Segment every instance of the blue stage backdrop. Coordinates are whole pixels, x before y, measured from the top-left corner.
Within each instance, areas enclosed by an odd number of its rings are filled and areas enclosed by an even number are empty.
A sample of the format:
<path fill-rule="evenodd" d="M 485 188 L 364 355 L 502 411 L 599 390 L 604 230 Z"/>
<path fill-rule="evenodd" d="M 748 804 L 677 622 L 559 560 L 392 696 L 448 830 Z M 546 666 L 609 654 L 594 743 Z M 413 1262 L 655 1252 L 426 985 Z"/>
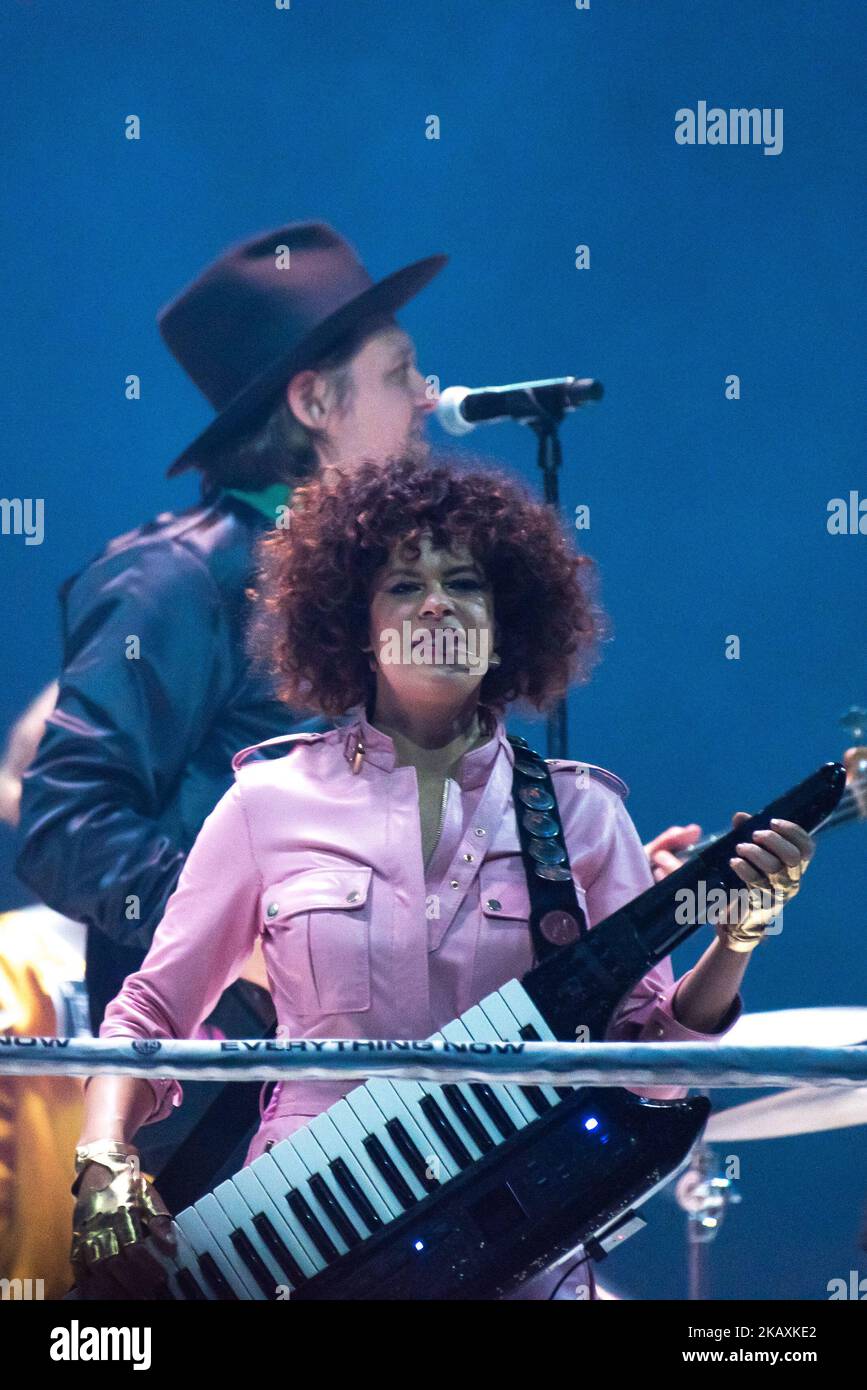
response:
<path fill-rule="evenodd" d="M 42 0 L 6 0 L 2 22 L 5 336 L 0 726 L 4 729 L 59 667 L 58 586 L 117 534 L 198 497 L 194 479 L 167 482 L 164 469 L 212 413 L 159 341 L 155 312 L 228 243 L 291 219 L 325 218 L 351 239 L 375 277 L 429 252 L 448 251 L 451 264 L 400 316 L 418 343 L 420 367 L 442 384 L 478 385 L 573 373 L 603 380 L 605 400 L 564 424 L 563 516 L 578 545 L 597 559 L 614 634 L 591 683 L 570 698 L 570 756 L 607 765 L 631 784 L 630 811 L 645 840 L 675 821 L 722 829 L 736 809 L 754 809 L 854 742 L 839 720 L 850 705 L 867 705 L 867 471 L 864 464 L 864 5 L 836 0 L 654 0 L 431 0 L 244 0 L 94 0 L 68 7 Z M 710 1252 L 713 1297 L 825 1298 L 829 1280 L 867 1266 L 857 1241 L 867 1202 L 864 1128 L 739 1146 L 742 1197 Z M 747 977 L 746 1008 L 864 1003 L 867 980 L 867 823 L 830 833 L 780 936 L 764 944 Z M 650 1204 L 651 1228 L 615 1254 L 599 1277 L 631 1297 L 685 1296 L 683 1218 L 668 1193 Z M 467 442 L 538 489 L 533 434 L 516 424 L 482 429 Z M 30 900 L 12 875 L 13 835 L 1 830 L 0 908 Z M 541 742 L 544 728 L 519 719 L 515 731 Z M 698 955 L 704 940 L 674 960 L 681 971 Z M 140 399 L 128 399 L 129 377 L 140 378 Z"/>

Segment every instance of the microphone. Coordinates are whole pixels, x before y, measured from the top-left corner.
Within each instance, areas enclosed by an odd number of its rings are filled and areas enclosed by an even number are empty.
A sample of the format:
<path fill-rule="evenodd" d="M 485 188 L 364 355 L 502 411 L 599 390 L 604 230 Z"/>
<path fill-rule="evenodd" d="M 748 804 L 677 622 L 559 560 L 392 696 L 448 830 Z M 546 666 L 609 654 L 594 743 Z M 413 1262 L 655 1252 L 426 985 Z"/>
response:
<path fill-rule="evenodd" d="M 437 418 L 444 429 L 454 435 L 466 434 L 482 423 L 492 423 L 507 419 L 522 420 L 553 414 L 558 419 L 564 411 L 572 411 L 589 402 L 600 400 L 604 392 L 601 382 L 588 378 L 582 379 L 569 376 L 557 378 L 473 389 L 460 386 L 447 387 L 441 394 L 436 409 Z"/>

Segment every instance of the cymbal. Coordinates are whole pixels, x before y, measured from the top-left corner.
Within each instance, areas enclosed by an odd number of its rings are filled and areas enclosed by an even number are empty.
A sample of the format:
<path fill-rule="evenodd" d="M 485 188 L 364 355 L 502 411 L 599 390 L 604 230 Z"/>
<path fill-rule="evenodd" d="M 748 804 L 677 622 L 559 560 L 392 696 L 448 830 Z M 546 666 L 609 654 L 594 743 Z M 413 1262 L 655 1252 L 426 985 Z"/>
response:
<path fill-rule="evenodd" d="M 712 1113 L 702 1137 L 708 1142 L 767 1139 L 843 1128 L 867 1123 L 867 1087 L 802 1087 L 784 1091 Z"/>
<path fill-rule="evenodd" d="M 783 1046 L 808 1044 L 832 1046 L 846 1046 L 867 1041 L 867 1008 L 852 1006 L 830 1006 L 786 1009 L 743 1014 L 724 1037 L 725 1044 L 751 1045 L 758 1044 Z"/>
<path fill-rule="evenodd" d="M 867 1087 L 797 1087 L 714 1112 L 710 1117 L 703 1136 L 706 1142 L 763 1139 L 830 1130 L 867 1123 Z M 806 1043 L 830 1046 L 846 1046 L 860 1043 L 867 1039 L 867 1008 L 851 1006 L 788 1009 L 742 1015 L 726 1036 L 725 1043 L 779 1045 L 798 1045 Z"/>

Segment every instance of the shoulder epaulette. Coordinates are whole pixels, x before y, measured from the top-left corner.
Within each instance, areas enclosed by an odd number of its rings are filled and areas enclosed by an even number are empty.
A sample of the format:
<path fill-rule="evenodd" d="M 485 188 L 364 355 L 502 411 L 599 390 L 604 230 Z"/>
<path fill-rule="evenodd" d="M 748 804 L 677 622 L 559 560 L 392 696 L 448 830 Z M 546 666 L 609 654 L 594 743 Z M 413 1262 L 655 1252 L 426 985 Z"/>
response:
<path fill-rule="evenodd" d="M 545 759 L 552 773 L 568 769 L 575 770 L 586 769 L 590 776 L 617 793 L 624 801 L 629 793 L 629 787 L 624 781 L 611 771 L 600 766 L 571 760 L 555 759 Z"/>
<path fill-rule="evenodd" d="M 294 744 L 300 742 L 310 742 L 322 739 L 327 731 L 319 732 L 305 732 L 276 736 L 240 750 L 233 756 L 231 764 L 233 771 L 237 771 L 250 755 L 259 750 L 273 747 L 279 744 Z M 263 753 L 257 761 L 269 761 L 268 755 Z M 292 749 L 286 749 L 287 753 Z"/>

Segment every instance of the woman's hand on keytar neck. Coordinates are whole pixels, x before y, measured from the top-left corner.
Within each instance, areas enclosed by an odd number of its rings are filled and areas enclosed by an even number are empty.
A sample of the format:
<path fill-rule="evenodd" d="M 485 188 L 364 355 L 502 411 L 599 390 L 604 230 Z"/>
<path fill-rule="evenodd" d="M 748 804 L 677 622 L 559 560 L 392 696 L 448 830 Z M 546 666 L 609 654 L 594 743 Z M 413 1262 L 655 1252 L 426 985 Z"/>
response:
<path fill-rule="evenodd" d="M 724 1027 L 750 959 L 751 952 L 736 951 L 725 945 L 725 923 L 736 924 L 745 920 L 742 905 L 735 900 L 718 919 L 723 930 L 681 982 L 672 1002 L 672 1009 L 678 1021 L 697 1032 L 715 1032 Z M 745 886 L 764 890 L 767 902 L 773 902 L 776 910 L 797 894 L 803 875 L 815 854 L 815 841 L 803 828 L 788 820 L 780 820 L 769 829 L 755 831 L 749 841 L 739 842 L 736 847 L 738 853 L 729 860 L 731 868 Z M 683 835 L 691 836 L 685 843 L 694 843 L 693 827 L 675 827 L 671 833 L 684 844 Z M 732 818 L 733 829 L 750 818 L 750 813 L 738 812 Z M 675 867 L 681 867 L 680 861 L 675 859 Z"/>

